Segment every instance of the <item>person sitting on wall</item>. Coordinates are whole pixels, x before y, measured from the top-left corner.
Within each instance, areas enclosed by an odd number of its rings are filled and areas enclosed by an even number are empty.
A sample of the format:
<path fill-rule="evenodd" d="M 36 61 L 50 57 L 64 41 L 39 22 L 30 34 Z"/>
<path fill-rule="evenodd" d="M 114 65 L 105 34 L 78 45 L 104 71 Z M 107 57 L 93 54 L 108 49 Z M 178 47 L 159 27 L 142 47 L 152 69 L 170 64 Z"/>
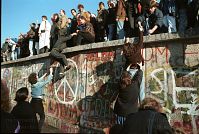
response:
<path fill-rule="evenodd" d="M 145 11 L 141 16 L 139 16 L 137 20 L 139 27 L 144 27 L 144 31 L 145 35 L 157 34 L 163 32 L 164 32 L 163 21 L 163 15 L 162 11 L 157 8 L 157 4 L 156 1 L 152 1 L 154 0 L 150 1 L 150 4 L 148 9 L 146 13 Z"/>
<path fill-rule="evenodd" d="M 82 29 L 81 30 L 77 30 L 77 45 L 81 45 L 84 44 L 89 43 L 93 43 L 95 40 L 95 34 L 94 29 L 91 23 L 87 21 L 85 17 L 84 16 L 80 16 L 79 19 L 82 26 Z M 84 40 L 84 43 L 83 42 Z"/>
<path fill-rule="evenodd" d="M 35 113 L 39 114 L 39 132 L 41 132 L 42 127 L 44 123 L 45 117 L 44 109 L 42 101 L 43 100 L 44 92 L 45 85 L 49 83 L 52 80 L 53 76 L 53 68 L 50 68 L 50 76 L 49 74 L 47 80 L 44 80 L 44 77 L 48 74 L 46 73 L 41 77 L 39 79 L 36 73 L 32 73 L 28 76 L 28 80 L 31 85 L 31 92 L 32 90 L 31 95 L 32 99 L 31 102 L 30 102 L 33 108 Z"/>

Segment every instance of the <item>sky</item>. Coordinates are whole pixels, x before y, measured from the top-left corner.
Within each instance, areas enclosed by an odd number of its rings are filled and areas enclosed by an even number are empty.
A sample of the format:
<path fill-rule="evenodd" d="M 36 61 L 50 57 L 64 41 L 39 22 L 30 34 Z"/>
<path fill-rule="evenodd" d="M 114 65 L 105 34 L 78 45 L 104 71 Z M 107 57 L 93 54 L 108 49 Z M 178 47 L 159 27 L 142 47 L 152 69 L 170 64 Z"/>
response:
<path fill-rule="evenodd" d="M 29 25 L 33 22 L 37 22 L 41 23 L 41 16 L 45 14 L 48 18 L 49 22 L 51 22 L 50 18 L 53 13 L 59 13 L 60 9 L 64 9 L 66 13 L 67 17 L 72 17 L 70 10 L 74 8 L 75 9 L 77 10 L 77 5 L 80 3 L 84 5 L 85 10 L 89 11 L 96 14 L 97 13 L 98 3 L 101 1 L 105 3 L 105 7 L 107 8 L 107 0 L 1 0 L 1 7 L 2 5 L 1 12 L 1 44 L 4 42 L 7 37 L 16 38 L 18 38 L 19 33 L 26 33 L 29 29 Z"/>

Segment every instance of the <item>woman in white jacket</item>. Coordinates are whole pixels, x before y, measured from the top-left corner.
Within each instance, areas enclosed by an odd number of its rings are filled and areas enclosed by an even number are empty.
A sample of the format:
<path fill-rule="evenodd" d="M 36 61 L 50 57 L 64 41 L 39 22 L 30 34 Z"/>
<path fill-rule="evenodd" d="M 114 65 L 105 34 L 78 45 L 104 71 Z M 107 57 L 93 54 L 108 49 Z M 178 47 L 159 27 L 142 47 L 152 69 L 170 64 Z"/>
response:
<path fill-rule="evenodd" d="M 47 16 L 42 16 L 42 20 L 39 30 L 39 54 L 48 52 L 48 51 L 50 48 L 50 35 L 51 25 L 47 19 Z"/>

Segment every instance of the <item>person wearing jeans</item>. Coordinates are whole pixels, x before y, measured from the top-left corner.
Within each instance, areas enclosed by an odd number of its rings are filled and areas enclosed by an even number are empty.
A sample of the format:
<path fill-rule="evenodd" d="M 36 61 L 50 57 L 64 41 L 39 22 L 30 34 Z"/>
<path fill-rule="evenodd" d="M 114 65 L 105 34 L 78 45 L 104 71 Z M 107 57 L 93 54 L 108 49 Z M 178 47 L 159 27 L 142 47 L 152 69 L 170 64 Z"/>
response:
<path fill-rule="evenodd" d="M 32 99 L 31 102 L 30 102 L 34 110 L 34 112 L 38 114 L 40 118 L 39 121 L 39 131 L 41 132 L 42 127 L 44 123 L 45 117 L 44 109 L 42 100 L 43 102 L 44 91 L 45 85 L 46 85 L 52 80 L 53 76 L 53 68 L 50 68 L 50 74 L 46 80 L 43 78 L 48 74 L 46 73 L 41 77 L 39 79 L 36 73 L 31 73 L 28 78 L 28 80 L 31 85 L 31 95 Z"/>
<path fill-rule="evenodd" d="M 126 18 L 126 8 L 124 0 L 119 0 L 117 6 L 116 18 L 117 26 L 117 33 L 118 39 L 123 39 L 124 37 L 124 22 Z"/>

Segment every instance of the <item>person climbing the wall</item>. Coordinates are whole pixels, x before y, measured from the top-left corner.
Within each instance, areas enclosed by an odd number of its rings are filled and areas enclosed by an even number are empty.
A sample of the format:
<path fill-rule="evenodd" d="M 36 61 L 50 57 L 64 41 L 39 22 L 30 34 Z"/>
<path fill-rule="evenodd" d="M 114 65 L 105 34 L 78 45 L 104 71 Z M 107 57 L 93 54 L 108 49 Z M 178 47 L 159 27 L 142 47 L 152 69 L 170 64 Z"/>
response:
<path fill-rule="evenodd" d="M 33 108 L 35 113 L 39 115 L 40 119 L 39 120 L 39 132 L 41 132 L 42 127 L 44 123 L 45 117 L 44 109 L 43 104 L 44 91 L 45 85 L 47 85 L 53 78 L 53 69 L 51 66 L 50 71 L 50 73 L 45 81 L 44 77 L 45 78 L 47 74 L 46 72 L 42 77 L 38 78 L 38 77 L 37 73 L 34 73 L 34 72 L 29 75 L 28 80 L 31 85 L 31 95 L 32 99 L 31 102 L 30 102 Z"/>

